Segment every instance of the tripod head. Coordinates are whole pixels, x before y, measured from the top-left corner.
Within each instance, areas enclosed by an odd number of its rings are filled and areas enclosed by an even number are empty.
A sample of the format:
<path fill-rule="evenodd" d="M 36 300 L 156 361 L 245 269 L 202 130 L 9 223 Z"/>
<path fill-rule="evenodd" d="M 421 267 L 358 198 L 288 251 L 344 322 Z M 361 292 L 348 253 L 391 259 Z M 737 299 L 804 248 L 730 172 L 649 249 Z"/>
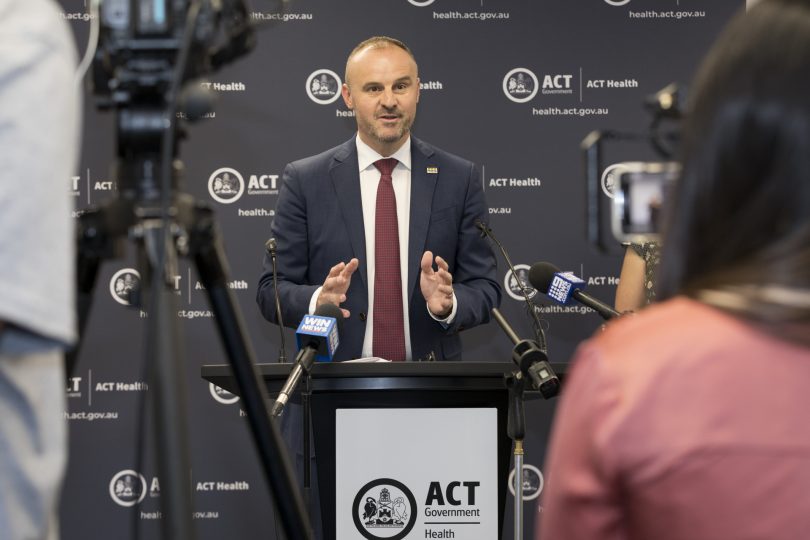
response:
<path fill-rule="evenodd" d="M 255 34 L 248 20 L 247 8 L 242 0 L 107 0 L 101 5 L 99 41 L 93 65 L 93 89 L 99 109 L 136 107 L 140 105 L 164 105 L 172 98 L 167 94 L 171 88 L 178 56 L 185 39 L 189 40 L 188 56 L 182 74 L 182 83 L 210 73 L 251 51 L 255 45 Z M 198 8 L 190 36 L 185 36 L 187 19 L 192 4 L 196 4 Z"/>
<path fill-rule="evenodd" d="M 177 154 L 179 140 L 185 136 L 180 119 L 194 121 L 213 109 L 214 95 L 199 84 L 187 83 L 212 72 L 251 51 L 255 44 L 255 35 L 243 0 L 106 0 L 100 7 L 98 44 L 93 61 L 92 89 L 98 110 L 116 110 L 116 120 L 119 194 L 125 198 L 133 200 L 155 200 L 163 192 L 158 179 L 162 158 L 169 161 Z M 169 145 L 164 145 L 166 135 L 170 137 Z M 187 109 L 190 113 L 176 114 Z M 176 189 L 172 178 L 171 190 Z"/>

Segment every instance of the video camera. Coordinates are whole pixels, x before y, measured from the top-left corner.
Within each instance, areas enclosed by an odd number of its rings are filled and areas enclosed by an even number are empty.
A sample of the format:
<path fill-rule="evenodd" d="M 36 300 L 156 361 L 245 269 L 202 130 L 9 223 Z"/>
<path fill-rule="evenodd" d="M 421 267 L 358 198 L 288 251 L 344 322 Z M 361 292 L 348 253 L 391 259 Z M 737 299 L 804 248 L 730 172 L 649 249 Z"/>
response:
<path fill-rule="evenodd" d="M 684 116 L 683 91 L 673 83 L 645 99 L 644 105 L 653 118 L 646 134 L 624 133 L 609 130 L 591 132 L 583 141 L 581 146 L 585 155 L 587 194 L 587 229 L 588 239 L 603 252 L 610 252 L 610 245 L 616 245 L 615 241 L 609 241 L 603 231 L 609 230 L 616 241 L 638 243 L 653 242 L 660 240 L 662 210 L 681 170 L 679 162 L 671 161 L 676 152 L 680 136 L 679 122 Z M 632 142 L 646 140 L 664 161 L 624 161 L 602 167 L 604 141 Z"/>
<path fill-rule="evenodd" d="M 93 65 L 93 92 L 98 97 L 98 108 L 123 107 L 142 104 L 159 106 L 171 99 L 167 94 L 175 77 L 175 67 L 185 39 L 190 40 L 181 83 L 210 73 L 231 61 L 251 51 L 255 44 L 255 34 L 249 20 L 247 9 L 242 0 L 199 0 L 197 14 L 189 29 L 192 35 L 186 36 L 187 21 L 192 0 L 105 0 L 100 7 L 100 25 L 98 43 Z"/>

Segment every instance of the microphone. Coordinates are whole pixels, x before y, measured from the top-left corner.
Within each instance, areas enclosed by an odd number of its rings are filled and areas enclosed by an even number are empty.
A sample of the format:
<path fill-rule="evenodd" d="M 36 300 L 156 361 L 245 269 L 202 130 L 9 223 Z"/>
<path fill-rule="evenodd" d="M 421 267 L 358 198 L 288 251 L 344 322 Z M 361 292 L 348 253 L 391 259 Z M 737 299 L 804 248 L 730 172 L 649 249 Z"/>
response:
<path fill-rule="evenodd" d="M 546 353 L 540 349 L 535 342 L 528 340 L 521 340 L 497 308 L 493 308 L 490 312 L 514 345 L 512 356 L 513 362 L 520 367 L 521 372 L 529 377 L 533 388 L 539 391 L 546 400 L 559 394 L 561 384 L 548 361 Z"/>
<path fill-rule="evenodd" d="M 529 274 L 529 280 L 533 287 L 541 291 L 560 304 L 569 304 L 572 297 L 580 303 L 594 310 L 605 320 L 609 320 L 621 314 L 603 302 L 581 291 L 585 288 L 585 282 L 570 272 L 563 273 L 553 264 L 546 262 L 539 262 L 532 265 Z"/>
<path fill-rule="evenodd" d="M 477 219 L 474 224 L 481 232 L 481 238 L 488 238 L 498 246 L 510 270 L 520 289 L 526 304 L 526 308 L 529 314 L 532 318 L 536 337 L 540 347 L 543 351 L 547 351 L 547 344 L 544 332 L 535 306 L 529 297 L 523 282 L 517 274 L 508 254 L 505 248 L 497 239 L 487 224 Z"/>
<path fill-rule="evenodd" d="M 276 239 L 271 237 L 265 242 L 265 247 L 271 259 L 272 265 L 273 286 L 277 319 L 279 327 L 280 339 L 280 346 L 278 358 L 278 363 L 287 363 L 286 350 L 284 332 L 284 324 L 282 316 L 280 301 L 277 282 L 277 268 L 276 253 L 277 243 Z"/>
<path fill-rule="evenodd" d="M 296 357 L 295 364 L 271 409 L 271 415 L 277 417 L 281 415 L 290 395 L 294 392 L 302 376 L 308 374 L 315 360 L 324 361 L 331 361 L 339 344 L 339 334 L 343 319 L 342 311 L 335 304 L 323 304 L 316 311 L 315 315 L 305 315 L 296 331 L 296 337 L 299 347 L 299 352 Z"/>

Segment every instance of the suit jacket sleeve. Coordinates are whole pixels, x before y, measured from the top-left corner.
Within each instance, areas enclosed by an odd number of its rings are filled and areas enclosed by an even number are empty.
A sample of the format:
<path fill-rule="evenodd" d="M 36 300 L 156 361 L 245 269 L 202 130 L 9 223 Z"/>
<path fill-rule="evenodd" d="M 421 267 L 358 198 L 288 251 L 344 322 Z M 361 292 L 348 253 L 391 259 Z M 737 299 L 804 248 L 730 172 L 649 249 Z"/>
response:
<path fill-rule="evenodd" d="M 294 164 L 288 164 L 285 168 L 271 231 L 279 246 L 295 246 L 295 249 L 286 249 L 277 256 L 277 271 L 278 291 L 285 325 L 295 327 L 308 311 L 310 299 L 321 283 L 312 283 L 310 276 L 307 225 L 307 202 L 301 189 L 300 178 Z M 264 257 L 264 271 L 260 278 L 257 293 L 257 302 L 261 312 L 266 319 L 277 324 L 274 287 L 272 273 L 272 262 L 268 252 Z"/>
<path fill-rule="evenodd" d="M 491 309 L 500 305 L 501 289 L 498 283 L 495 257 L 486 239 L 482 238 L 475 224 L 476 220 L 485 221 L 487 209 L 478 171 L 473 164 L 469 164 L 469 171 L 465 188 L 464 202 L 461 208 L 461 216 L 454 264 L 450 265 L 453 273 L 454 289 L 458 303 L 457 314 L 448 331 L 452 332 L 489 322 Z"/>

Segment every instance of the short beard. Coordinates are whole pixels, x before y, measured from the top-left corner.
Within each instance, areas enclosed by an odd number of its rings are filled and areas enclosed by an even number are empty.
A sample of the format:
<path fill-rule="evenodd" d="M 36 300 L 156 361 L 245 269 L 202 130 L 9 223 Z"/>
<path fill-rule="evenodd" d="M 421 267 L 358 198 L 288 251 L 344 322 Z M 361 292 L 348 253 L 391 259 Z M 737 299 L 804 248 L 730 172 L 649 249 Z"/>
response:
<path fill-rule="evenodd" d="M 373 125 L 368 126 L 366 133 L 374 139 L 382 143 L 389 144 L 401 140 L 404 135 L 409 132 L 413 122 L 403 118 L 403 122 L 395 134 L 385 136 L 381 135 Z"/>

